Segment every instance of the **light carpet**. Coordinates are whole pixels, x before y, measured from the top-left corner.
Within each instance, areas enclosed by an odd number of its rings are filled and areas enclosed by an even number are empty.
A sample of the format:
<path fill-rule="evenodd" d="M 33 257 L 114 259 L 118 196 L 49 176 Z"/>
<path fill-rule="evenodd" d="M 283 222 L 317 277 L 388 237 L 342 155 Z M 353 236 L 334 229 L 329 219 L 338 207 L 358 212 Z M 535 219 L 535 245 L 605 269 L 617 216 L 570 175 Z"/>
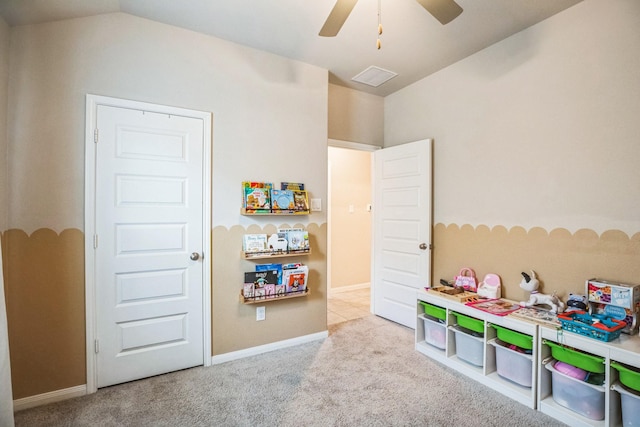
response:
<path fill-rule="evenodd" d="M 206 368 L 199 367 L 101 389 L 95 394 L 22 411 L 16 413 L 16 426 L 324 426 L 497 426 L 548 427 L 565 425 L 550 417 L 529 408 L 416 352 L 414 348 L 414 331 L 375 316 L 332 325 L 327 339 L 271 352 Z"/>

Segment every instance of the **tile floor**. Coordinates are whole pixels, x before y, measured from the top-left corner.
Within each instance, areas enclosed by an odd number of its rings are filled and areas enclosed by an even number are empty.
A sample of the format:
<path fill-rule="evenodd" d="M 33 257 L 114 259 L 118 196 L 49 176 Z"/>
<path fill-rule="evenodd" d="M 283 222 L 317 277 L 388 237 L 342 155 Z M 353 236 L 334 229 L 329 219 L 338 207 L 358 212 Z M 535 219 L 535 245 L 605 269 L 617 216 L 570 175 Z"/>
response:
<path fill-rule="evenodd" d="M 365 317 L 370 314 L 370 288 L 364 288 L 348 291 L 332 293 L 328 300 L 328 314 L 327 312 L 328 325 L 340 323 L 349 320 Z"/>

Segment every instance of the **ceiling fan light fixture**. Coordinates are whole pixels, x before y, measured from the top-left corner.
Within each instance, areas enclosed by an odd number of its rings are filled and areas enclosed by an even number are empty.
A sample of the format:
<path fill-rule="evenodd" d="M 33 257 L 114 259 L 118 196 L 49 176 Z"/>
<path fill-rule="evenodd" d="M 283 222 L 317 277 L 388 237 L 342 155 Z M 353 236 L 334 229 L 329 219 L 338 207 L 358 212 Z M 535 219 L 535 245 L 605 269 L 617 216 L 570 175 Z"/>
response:
<path fill-rule="evenodd" d="M 374 66 L 371 66 L 366 69 L 357 75 L 352 78 L 352 81 L 365 84 L 374 87 L 378 87 L 393 78 L 397 76 L 397 73 Z"/>

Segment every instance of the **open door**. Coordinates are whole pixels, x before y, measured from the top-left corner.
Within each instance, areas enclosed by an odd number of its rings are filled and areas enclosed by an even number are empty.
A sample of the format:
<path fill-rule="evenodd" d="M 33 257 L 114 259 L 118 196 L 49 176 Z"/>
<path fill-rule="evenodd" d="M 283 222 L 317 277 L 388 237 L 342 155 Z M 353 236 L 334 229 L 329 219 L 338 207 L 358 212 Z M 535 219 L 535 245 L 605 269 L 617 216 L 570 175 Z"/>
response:
<path fill-rule="evenodd" d="M 428 139 L 383 149 L 374 153 L 372 274 L 372 297 L 374 314 L 415 329 L 416 324 L 416 291 L 429 285 L 431 273 L 432 195 L 432 139 Z"/>

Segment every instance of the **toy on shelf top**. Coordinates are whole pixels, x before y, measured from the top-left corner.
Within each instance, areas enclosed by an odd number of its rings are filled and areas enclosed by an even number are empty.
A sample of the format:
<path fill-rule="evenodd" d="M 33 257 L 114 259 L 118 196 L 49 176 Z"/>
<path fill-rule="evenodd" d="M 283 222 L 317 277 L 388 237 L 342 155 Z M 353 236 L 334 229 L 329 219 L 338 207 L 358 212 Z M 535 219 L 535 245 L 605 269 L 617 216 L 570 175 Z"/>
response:
<path fill-rule="evenodd" d="M 540 286 L 540 283 L 537 278 L 535 272 L 531 269 L 531 276 L 524 272 L 521 273 L 523 278 L 519 286 L 526 291 L 530 292 L 530 296 L 528 301 L 521 301 L 520 305 L 524 307 L 529 307 L 539 305 L 545 305 L 550 307 L 550 311 L 554 313 L 560 313 L 564 311 L 564 304 L 554 293 L 550 295 L 546 294 L 542 294 L 537 291 Z"/>

